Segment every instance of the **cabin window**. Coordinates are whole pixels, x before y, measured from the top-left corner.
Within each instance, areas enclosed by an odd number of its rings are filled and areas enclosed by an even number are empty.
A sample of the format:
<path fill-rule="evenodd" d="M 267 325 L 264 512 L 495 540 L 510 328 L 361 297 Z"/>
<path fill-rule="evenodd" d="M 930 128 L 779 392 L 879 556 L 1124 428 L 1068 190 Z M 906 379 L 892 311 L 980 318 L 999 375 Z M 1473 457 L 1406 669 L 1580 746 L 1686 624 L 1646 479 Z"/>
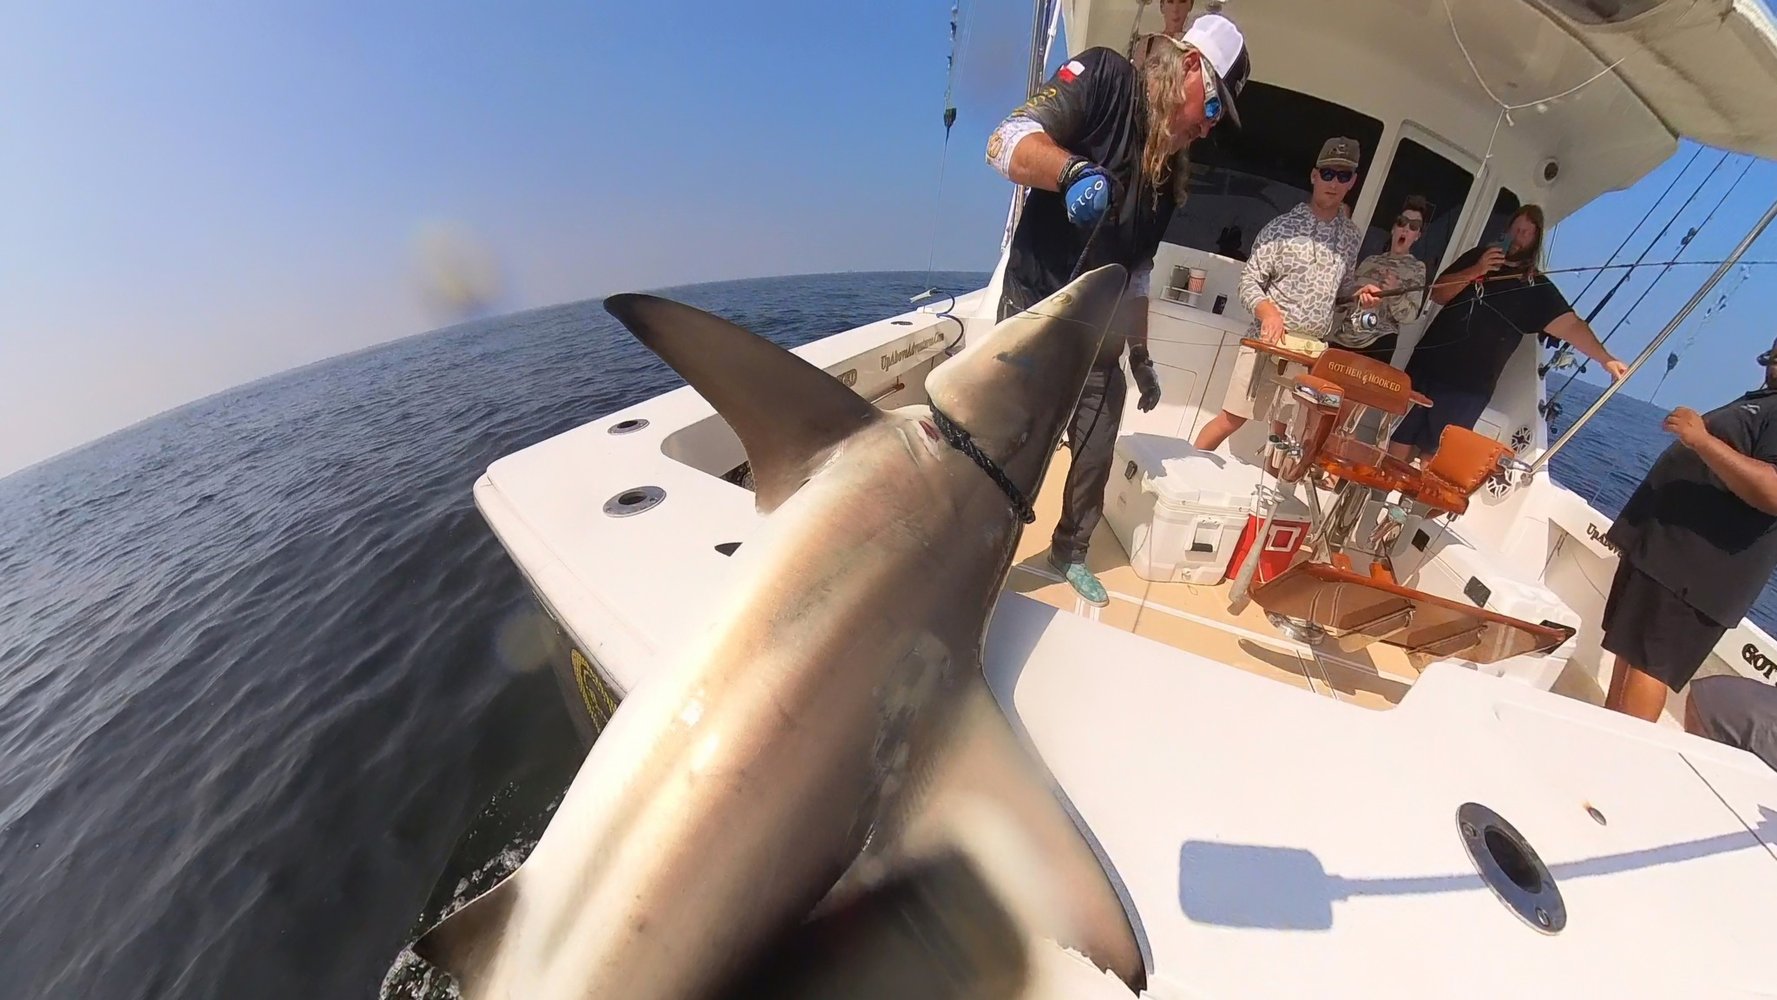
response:
<path fill-rule="evenodd" d="M 1543 0 L 1546 4 L 1576 22 L 1586 25 L 1620 24 L 1646 13 L 1664 0 Z"/>
<path fill-rule="evenodd" d="M 1334 136 L 1346 136 L 1359 140 L 1364 164 L 1347 197 L 1347 206 L 1356 205 L 1382 133 L 1382 122 L 1323 99 L 1252 80 L 1242 91 L 1239 100 L 1244 128 L 1220 127 L 1192 146 L 1187 198 L 1168 226 L 1165 241 L 1245 261 L 1259 229 L 1270 220 L 1310 197 L 1310 174 L 1323 141 Z"/>
<path fill-rule="evenodd" d="M 1402 138 L 1397 146 L 1362 245 L 1360 260 L 1373 254 L 1387 252 L 1393 224 L 1408 196 L 1422 196 L 1430 205 L 1426 225 L 1412 251 L 1416 257 L 1426 262 L 1428 273 L 1438 273 L 1473 186 L 1473 175 L 1468 170 L 1411 138 Z"/>

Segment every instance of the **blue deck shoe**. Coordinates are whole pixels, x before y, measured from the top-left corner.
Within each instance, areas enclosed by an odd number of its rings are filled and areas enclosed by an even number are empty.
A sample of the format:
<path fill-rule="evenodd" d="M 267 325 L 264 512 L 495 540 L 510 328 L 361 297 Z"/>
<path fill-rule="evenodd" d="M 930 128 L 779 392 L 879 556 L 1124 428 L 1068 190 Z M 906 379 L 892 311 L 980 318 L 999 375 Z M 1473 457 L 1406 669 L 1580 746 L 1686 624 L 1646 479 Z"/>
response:
<path fill-rule="evenodd" d="M 1063 565 L 1051 554 L 1048 559 L 1050 564 L 1073 588 L 1082 599 L 1098 607 L 1108 606 L 1108 595 L 1103 585 L 1087 568 L 1083 562 L 1075 562 Z"/>

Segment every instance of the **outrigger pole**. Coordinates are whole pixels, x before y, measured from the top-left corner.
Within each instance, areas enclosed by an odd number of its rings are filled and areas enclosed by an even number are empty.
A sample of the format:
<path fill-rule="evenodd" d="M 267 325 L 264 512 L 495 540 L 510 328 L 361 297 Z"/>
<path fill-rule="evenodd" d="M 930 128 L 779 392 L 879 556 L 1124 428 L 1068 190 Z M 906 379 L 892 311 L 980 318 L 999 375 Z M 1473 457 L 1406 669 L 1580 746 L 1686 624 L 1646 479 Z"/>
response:
<path fill-rule="evenodd" d="M 1697 290 L 1690 299 L 1668 322 L 1628 367 L 1624 377 L 1607 387 L 1564 434 L 1530 464 L 1532 474 L 1546 466 L 1555 454 L 1567 445 L 1579 431 L 1639 369 L 1679 327 L 1689 315 L 1708 295 L 1713 288 L 1734 266 L 1777 216 L 1777 201 L 1773 201 L 1759 220 L 1729 255 Z"/>

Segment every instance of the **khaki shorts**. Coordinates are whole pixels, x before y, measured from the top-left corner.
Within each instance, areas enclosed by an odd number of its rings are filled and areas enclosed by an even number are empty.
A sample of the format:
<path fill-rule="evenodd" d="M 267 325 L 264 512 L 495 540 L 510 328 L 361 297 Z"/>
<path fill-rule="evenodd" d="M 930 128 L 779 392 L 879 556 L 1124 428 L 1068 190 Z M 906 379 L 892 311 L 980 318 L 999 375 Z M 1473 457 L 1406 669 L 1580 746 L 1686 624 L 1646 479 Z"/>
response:
<path fill-rule="evenodd" d="M 1262 355 L 1253 348 L 1241 346 L 1237 354 L 1222 409 L 1235 416 L 1250 420 L 1268 415 L 1278 384 L 1276 378 L 1279 359 L 1271 355 Z M 1286 334 L 1281 346 L 1293 351 L 1317 357 L 1327 349 L 1324 341 Z M 1259 372 L 1256 387 L 1254 374 Z"/>

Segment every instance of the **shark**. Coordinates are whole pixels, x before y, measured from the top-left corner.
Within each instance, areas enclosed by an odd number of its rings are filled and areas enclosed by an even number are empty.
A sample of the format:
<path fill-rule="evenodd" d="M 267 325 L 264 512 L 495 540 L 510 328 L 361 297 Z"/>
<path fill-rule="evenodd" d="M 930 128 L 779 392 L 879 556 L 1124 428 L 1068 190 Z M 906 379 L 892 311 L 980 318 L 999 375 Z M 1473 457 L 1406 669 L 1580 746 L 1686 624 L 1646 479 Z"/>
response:
<path fill-rule="evenodd" d="M 705 399 L 736 433 L 753 471 L 759 530 L 736 553 L 733 579 L 695 637 L 623 701 L 591 749 L 530 856 L 502 882 L 446 917 L 414 943 L 415 954 L 452 974 L 465 998 L 687 1000 L 761 994 L 758 977 L 786 941 L 849 925 L 844 913 L 897 913 L 918 899 L 973 898 L 1006 934 L 983 931 L 1020 967 L 1019 939 L 1039 933 L 1134 985 L 1143 977 L 1142 947 L 1114 879 L 987 689 L 980 662 L 988 621 L 1005 583 L 1021 528 L 1088 374 L 1111 331 L 1128 276 L 1119 265 L 1086 272 L 1029 309 L 1006 318 L 935 367 L 925 382 L 929 402 L 884 411 L 806 360 L 720 317 L 662 297 L 626 293 L 605 299 L 607 310 Z M 1038 861 L 1020 873 L 1054 905 L 1009 908 L 959 861 L 956 816 L 985 800 L 1007 818 Z M 844 970 L 829 968 L 801 980 L 843 981 Z M 1047 914 L 1013 923 L 1008 912 Z M 896 953 L 878 936 L 876 953 Z"/>

